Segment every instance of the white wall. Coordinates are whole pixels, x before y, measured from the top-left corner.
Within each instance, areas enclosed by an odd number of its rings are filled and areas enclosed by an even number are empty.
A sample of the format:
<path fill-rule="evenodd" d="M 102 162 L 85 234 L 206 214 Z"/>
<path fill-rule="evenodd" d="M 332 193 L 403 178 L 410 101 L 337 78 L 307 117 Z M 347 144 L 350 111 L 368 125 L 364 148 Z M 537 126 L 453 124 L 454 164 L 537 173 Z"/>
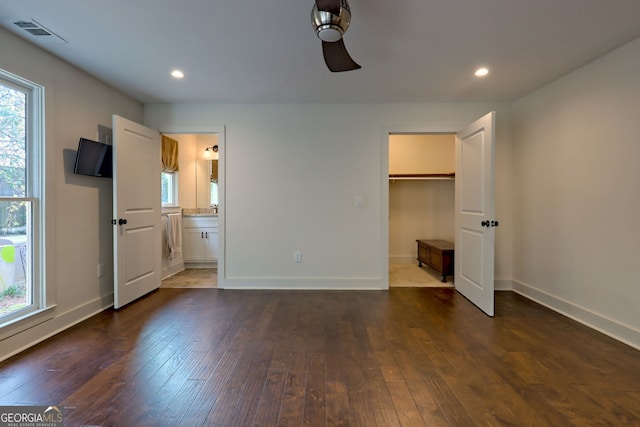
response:
<path fill-rule="evenodd" d="M 640 174 L 640 38 L 516 102 L 513 119 L 515 184 L 514 274 L 516 290 L 555 309 L 640 348 L 640 292 L 637 257 L 640 252 L 639 192 Z"/>
<path fill-rule="evenodd" d="M 33 328 L 0 341 L 0 360 L 13 353 L 109 306 L 113 301 L 112 224 L 112 181 L 108 179 L 73 175 L 73 164 L 79 138 L 97 139 L 97 124 L 111 127 L 112 113 L 142 122 L 142 105 L 85 73 L 50 55 L 0 28 L 0 67 L 28 79 L 45 87 L 46 149 L 46 237 L 47 261 L 46 276 L 50 289 L 55 290 L 55 303 L 54 318 Z M 97 278 L 97 263 L 105 263 L 105 276 Z"/>
<path fill-rule="evenodd" d="M 491 104 L 419 104 L 355 105 L 349 104 L 199 105 L 145 105 L 145 125 L 161 130 L 177 126 L 185 130 L 190 126 L 226 125 L 226 137 L 224 154 L 226 204 L 222 206 L 226 238 L 224 276 L 218 285 L 229 288 L 279 287 L 284 288 L 383 288 L 387 285 L 388 243 L 386 233 L 388 211 L 387 204 L 388 179 L 386 173 L 389 132 L 450 132 L 458 130 L 489 111 L 497 110 L 498 192 L 509 189 L 510 152 L 508 106 Z M 507 226 L 497 236 L 496 278 L 511 278 L 510 259 L 511 240 Z M 497 214 L 505 223 L 509 223 L 511 195 L 502 193 L 497 196 Z M 355 195 L 363 195 L 364 207 L 355 208 Z M 294 250 L 302 251 L 302 263 L 293 263 Z"/>

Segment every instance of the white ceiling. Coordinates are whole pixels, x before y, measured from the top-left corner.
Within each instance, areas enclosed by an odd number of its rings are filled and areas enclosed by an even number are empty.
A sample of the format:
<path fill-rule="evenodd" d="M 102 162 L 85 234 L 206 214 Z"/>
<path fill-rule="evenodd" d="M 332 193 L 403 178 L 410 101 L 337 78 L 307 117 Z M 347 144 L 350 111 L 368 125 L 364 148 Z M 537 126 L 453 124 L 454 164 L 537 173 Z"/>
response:
<path fill-rule="evenodd" d="M 77 0 L 7 0 L 0 2 L 0 24 L 143 102 L 191 103 L 346 102 L 511 101 L 640 36 L 640 0 L 350 0 L 353 18 L 344 40 L 351 55 L 363 68 L 355 71 L 334 74 L 327 70 L 322 58 L 321 43 L 312 30 L 309 17 L 314 0 L 133 0 L 99 1 Z M 41 44 L 13 25 L 12 21 L 33 19 L 69 42 Z M 479 65 L 489 66 L 491 74 L 481 80 L 472 75 Z M 181 68 L 187 76 L 180 82 L 168 76 L 172 68 Z"/>

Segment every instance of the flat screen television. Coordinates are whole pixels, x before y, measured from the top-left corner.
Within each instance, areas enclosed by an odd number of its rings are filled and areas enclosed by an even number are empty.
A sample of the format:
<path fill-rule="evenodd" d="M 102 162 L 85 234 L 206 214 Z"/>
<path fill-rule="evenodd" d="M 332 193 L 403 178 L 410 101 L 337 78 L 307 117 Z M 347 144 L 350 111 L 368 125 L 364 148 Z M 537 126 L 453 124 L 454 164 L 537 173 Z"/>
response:
<path fill-rule="evenodd" d="M 100 177 L 112 178 L 112 146 L 107 144 L 102 143 L 84 138 L 80 138 L 77 151 L 74 169 L 74 174 L 79 174 Z"/>

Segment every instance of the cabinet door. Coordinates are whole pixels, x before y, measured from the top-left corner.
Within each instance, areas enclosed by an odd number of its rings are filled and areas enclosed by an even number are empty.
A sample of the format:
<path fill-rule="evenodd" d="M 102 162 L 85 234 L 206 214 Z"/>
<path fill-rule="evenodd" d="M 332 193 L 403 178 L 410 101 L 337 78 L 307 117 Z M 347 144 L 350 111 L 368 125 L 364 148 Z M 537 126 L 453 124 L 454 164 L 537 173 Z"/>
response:
<path fill-rule="evenodd" d="M 217 261 L 218 257 L 218 237 L 217 228 L 204 228 L 205 235 L 204 244 L 204 260 L 211 261 Z"/>
<path fill-rule="evenodd" d="M 198 261 L 202 260 L 204 256 L 203 251 L 203 243 L 202 232 L 200 229 L 192 228 L 185 228 L 183 234 L 183 257 L 184 261 Z"/>

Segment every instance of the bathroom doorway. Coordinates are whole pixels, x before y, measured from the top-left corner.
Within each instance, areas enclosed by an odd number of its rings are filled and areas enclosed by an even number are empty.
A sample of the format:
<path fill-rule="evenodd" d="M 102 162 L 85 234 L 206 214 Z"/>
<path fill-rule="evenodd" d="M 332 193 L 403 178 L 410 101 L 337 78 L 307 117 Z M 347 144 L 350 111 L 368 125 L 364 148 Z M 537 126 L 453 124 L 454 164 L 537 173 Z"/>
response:
<path fill-rule="evenodd" d="M 220 287 L 220 277 L 224 277 L 224 202 L 225 198 L 224 185 L 225 171 L 224 156 L 225 126 L 172 126 L 165 129 L 160 133 L 178 141 L 180 169 L 176 181 L 177 196 L 176 203 L 163 205 L 163 214 L 180 214 L 182 235 L 181 259 L 173 260 L 167 267 L 161 287 L 192 287 L 196 288 L 213 287 Z M 163 259 L 163 270 L 167 261 Z"/>

